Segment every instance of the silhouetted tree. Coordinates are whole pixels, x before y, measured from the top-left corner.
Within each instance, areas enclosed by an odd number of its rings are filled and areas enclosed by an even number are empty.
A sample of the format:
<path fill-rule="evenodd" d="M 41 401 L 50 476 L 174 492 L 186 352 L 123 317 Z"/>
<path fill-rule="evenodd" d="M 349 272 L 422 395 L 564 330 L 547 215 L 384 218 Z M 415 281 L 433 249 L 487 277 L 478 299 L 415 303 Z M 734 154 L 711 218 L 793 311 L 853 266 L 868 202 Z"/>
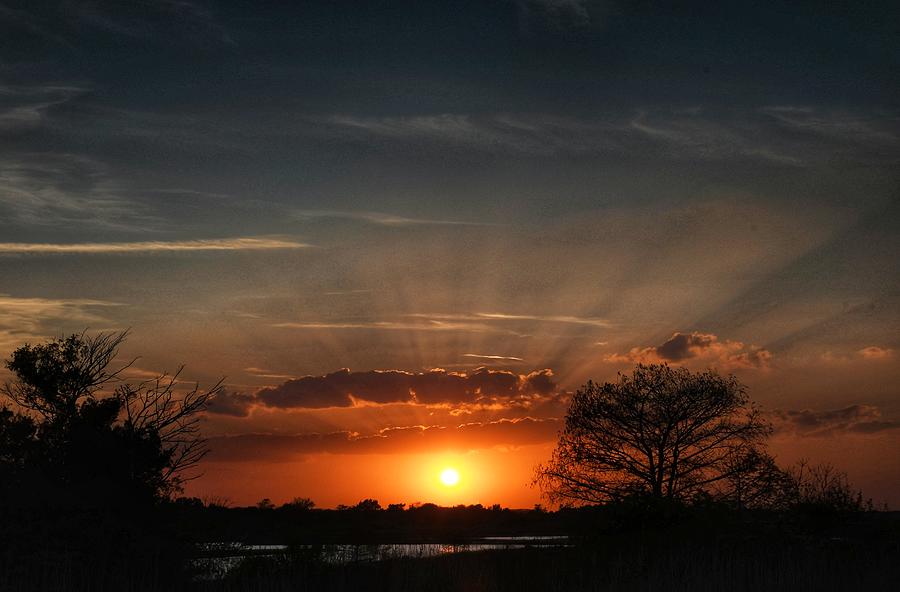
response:
<path fill-rule="evenodd" d="M 723 464 L 725 478 L 715 484 L 711 491 L 713 499 L 724 501 L 737 508 L 787 509 L 791 504 L 792 482 L 789 474 L 776 465 L 774 458 L 759 449 L 752 449 L 743 454 L 738 454 L 726 459 Z"/>
<path fill-rule="evenodd" d="M 1 582 L 22 582 L 12 589 L 30 589 L 30 582 L 47 574 L 56 589 L 77 588 L 76 582 L 94 582 L 90 589 L 141 589 L 152 582 L 161 589 L 173 589 L 188 568 L 185 552 L 164 504 L 192 475 L 188 473 L 206 451 L 199 432 L 198 415 L 219 386 L 203 392 L 197 386 L 180 395 L 177 375 L 131 385 L 122 380 L 128 363 L 113 367 L 119 348 L 127 334 L 123 333 L 78 334 L 16 349 L 5 364 L 14 376 L 0 390 L 0 447 L 0 561 Z"/>
<path fill-rule="evenodd" d="M 369 498 L 362 500 L 351 509 L 362 511 L 374 511 L 381 510 L 382 508 L 379 502 L 374 499 Z"/>
<path fill-rule="evenodd" d="M 810 465 L 807 460 L 802 460 L 787 471 L 788 487 L 786 499 L 789 506 L 796 509 L 833 512 L 850 512 L 874 509 L 872 500 L 865 500 L 861 491 L 853 488 L 850 484 L 846 473 L 838 470 L 829 464 Z"/>
<path fill-rule="evenodd" d="M 590 381 L 575 393 L 551 461 L 536 468 L 535 481 L 551 501 L 601 503 L 639 495 L 657 499 L 684 500 L 701 493 L 725 495 L 736 493 L 746 500 L 749 486 L 740 478 L 749 478 L 769 463 L 761 449 L 771 428 L 748 399 L 744 388 L 734 376 L 723 377 L 713 371 L 695 373 L 666 365 L 638 365 L 630 376 L 620 375 L 617 383 L 596 384 Z"/>
<path fill-rule="evenodd" d="M 2 394 L 22 408 L 35 412 L 46 422 L 64 422 L 77 417 L 79 405 L 85 400 L 95 398 L 96 393 L 112 382 L 116 381 L 130 363 L 111 371 L 109 367 L 121 344 L 127 338 L 127 332 L 115 333 L 102 333 L 93 337 L 83 334 L 75 334 L 37 345 L 26 344 L 15 350 L 5 365 L 15 374 L 16 380 L 6 383 L 0 390 Z"/>
<path fill-rule="evenodd" d="M 285 509 L 297 510 L 304 511 L 313 509 L 315 507 L 315 503 L 312 499 L 305 497 L 295 497 L 291 501 L 284 504 L 281 507 Z"/>
<path fill-rule="evenodd" d="M 128 333 L 76 334 L 35 345 L 27 344 L 15 350 L 5 364 L 15 377 L 0 388 L 0 392 L 15 408 L 0 407 L 0 463 L 3 476 L 20 483 L 24 489 L 4 492 L 8 501 L 28 503 L 59 502 L 59 492 L 65 491 L 67 504 L 86 505 L 131 504 L 164 498 L 180 490 L 183 482 L 193 476 L 186 474 L 207 452 L 199 432 L 199 413 L 204 410 L 210 396 L 219 390 L 219 385 L 205 391 L 196 386 L 181 396 L 175 393 L 178 373 L 134 385 L 122 382 L 122 372 L 130 366 L 110 367 Z"/>

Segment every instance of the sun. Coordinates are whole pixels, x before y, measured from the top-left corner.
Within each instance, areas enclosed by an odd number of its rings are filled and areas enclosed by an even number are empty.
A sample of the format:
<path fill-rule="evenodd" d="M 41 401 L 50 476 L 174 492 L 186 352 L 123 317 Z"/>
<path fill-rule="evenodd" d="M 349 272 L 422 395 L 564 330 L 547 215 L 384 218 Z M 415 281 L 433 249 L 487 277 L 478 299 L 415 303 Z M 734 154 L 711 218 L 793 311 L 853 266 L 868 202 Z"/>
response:
<path fill-rule="evenodd" d="M 459 482 L 460 476 L 457 470 L 450 468 L 445 468 L 440 475 L 440 479 L 442 483 L 446 486 L 450 487 L 455 486 Z"/>

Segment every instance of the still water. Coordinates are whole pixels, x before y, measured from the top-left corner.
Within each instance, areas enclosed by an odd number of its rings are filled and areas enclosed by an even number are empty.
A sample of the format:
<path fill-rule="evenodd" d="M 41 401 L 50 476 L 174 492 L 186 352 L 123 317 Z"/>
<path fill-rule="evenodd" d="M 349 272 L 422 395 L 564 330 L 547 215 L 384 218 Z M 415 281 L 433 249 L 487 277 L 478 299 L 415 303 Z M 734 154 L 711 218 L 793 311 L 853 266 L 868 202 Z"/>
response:
<path fill-rule="evenodd" d="M 297 554 L 328 563 L 339 564 L 379 561 L 400 558 L 427 558 L 452 553 L 494 550 L 519 549 L 529 547 L 551 547 L 568 546 L 568 536 L 532 536 L 514 537 L 484 537 L 463 543 L 373 544 L 364 545 L 354 544 L 298 545 L 289 547 L 285 545 L 247 545 L 239 543 L 208 543 L 201 546 L 203 557 L 194 561 L 205 579 L 217 579 L 223 577 L 243 561 L 251 557 L 277 557 Z"/>

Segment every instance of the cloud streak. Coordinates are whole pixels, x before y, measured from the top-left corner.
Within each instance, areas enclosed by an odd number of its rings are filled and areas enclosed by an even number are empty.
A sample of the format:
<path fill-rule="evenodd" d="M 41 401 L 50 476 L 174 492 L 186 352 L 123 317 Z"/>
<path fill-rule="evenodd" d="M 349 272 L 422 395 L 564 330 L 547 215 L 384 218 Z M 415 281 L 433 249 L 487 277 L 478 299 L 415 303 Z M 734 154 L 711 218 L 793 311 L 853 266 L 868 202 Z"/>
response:
<path fill-rule="evenodd" d="M 523 362 L 523 358 L 511 356 L 491 355 L 486 355 L 470 353 L 466 353 L 462 355 L 462 357 L 473 358 L 483 360 L 497 361 L 504 362 L 502 361 Z"/>
<path fill-rule="evenodd" d="M 411 317 L 430 319 L 434 322 L 440 321 L 531 321 L 545 323 L 556 323 L 582 325 L 586 325 L 598 327 L 610 327 L 611 323 L 604 319 L 593 317 L 583 317 L 563 315 L 548 315 L 514 314 L 495 312 L 480 312 L 472 314 L 417 313 L 405 315 Z"/>
<path fill-rule="evenodd" d="M 0 243 L 0 253 L 21 254 L 101 254 L 169 252 L 219 251 L 246 251 L 296 249 L 310 248 L 312 245 L 288 239 L 272 238 L 246 238 L 235 238 L 169 241 L 108 242 L 102 243 Z"/>
<path fill-rule="evenodd" d="M 648 109 L 616 117 L 592 119 L 534 113 L 504 113 L 489 115 L 454 113 L 393 117 L 335 116 L 319 121 L 336 135 L 352 140 L 370 140 L 374 137 L 384 141 L 462 147 L 490 153 L 510 152 L 537 155 L 574 154 L 655 154 L 674 160 L 688 159 L 714 161 L 737 159 L 768 162 L 780 166 L 800 167 L 829 161 L 835 157 L 870 162 L 893 162 L 900 154 L 900 120 L 894 115 L 875 116 L 831 111 L 809 107 L 764 106 L 715 113 L 699 107 L 687 110 Z"/>
<path fill-rule="evenodd" d="M 900 429 L 900 422 L 883 418 L 879 408 L 871 405 L 857 404 L 838 409 L 817 411 L 808 409 L 798 410 L 777 410 L 773 413 L 777 430 L 782 433 L 790 433 L 806 437 L 826 437 L 845 433 L 854 434 L 872 434 L 892 430 Z"/>
<path fill-rule="evenodd" d="M 464 226 L 497 226 L 494 223 L 458 220 L 415 218 L 377 212 L 356 212 L 332 210 L 295 210 L 294 215 L 301 219 L 330 218 L 355 220 L 385 226 L 408 226 L 431 225 Z"/>
<path fill-rule="evenodd" d="M 397 331 L 438 331 L 451 332 L 455 331 L 473 333 L 497 333 L 521 337 L 523 334 L 482 323 L 463 322 L 438 320 L 430 320 L 419 322 L 373 321 L 330 321 L 288 322 L 276 323 L 271 326 L 278 328 L 305 330 L 374 330 Z"/>

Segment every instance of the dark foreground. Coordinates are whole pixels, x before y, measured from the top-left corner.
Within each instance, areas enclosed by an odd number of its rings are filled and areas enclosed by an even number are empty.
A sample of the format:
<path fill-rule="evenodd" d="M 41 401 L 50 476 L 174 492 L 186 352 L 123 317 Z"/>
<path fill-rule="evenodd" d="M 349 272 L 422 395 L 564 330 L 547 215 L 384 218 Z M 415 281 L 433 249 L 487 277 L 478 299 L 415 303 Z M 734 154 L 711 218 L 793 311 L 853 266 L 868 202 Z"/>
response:
<path fill-rule="evenodd" d="M 844 517 L 763 514 L 754 516 L 726 514 L 692 513 L 663 525 L 640 519 L 626 523 L 597 512 L 574 514 L 580 518 L 578 533 L 571 533 L 573 546 L 560 548 L 532 548 L 464 553 L 429 558 L 397 559 L 336 565 L 325 560 L 313 549 L 298 546 L 272 555 L 248 558 L 221 579 L 205 581 L 193 566 L 197 547 L 183 531 L 177 542 L 170 538 L 149 540 L 127 536 L 101 541 L 85 525 L 82 532 L 90 538 L 81 541 L 77 553 L 49 539 L 22 541 L 29 548 L 9 544 L 0 558 L 0 591 L 46 590 L 232 592 L 255 591 L 488 591 L 725 590 L 846 591 L 894 589 L 900 580 L 900 517 L 897 513 L 867 512 Z M 560 520 L 551 516 L 531 516 L 524 520 Z M 354 516 L 354 521 L 365 522 L 364 517 Z"/>
<path fill-rule="evenodd" d="M 457 554 L 427 559 L 406 559 L 338 567 L 327 567 L 291 560 L 261 560 L 248 563 L 225 581 L 204 584 L 198 588 L 205 591 L 308 590 L 355 591 L 359 590 L 460 592 L 481 591 L 579 591 L 646 590 L 696 591 L 709 590 L 759 591 L 763 590 L 820 591 L 890 590 L 900 581 L 897 547 L 876 547 L 832 541 L 802 541 L 780 542 L 746 541 L 703 545 L 634 545 L 555 549 L 530 549 Z"/>

